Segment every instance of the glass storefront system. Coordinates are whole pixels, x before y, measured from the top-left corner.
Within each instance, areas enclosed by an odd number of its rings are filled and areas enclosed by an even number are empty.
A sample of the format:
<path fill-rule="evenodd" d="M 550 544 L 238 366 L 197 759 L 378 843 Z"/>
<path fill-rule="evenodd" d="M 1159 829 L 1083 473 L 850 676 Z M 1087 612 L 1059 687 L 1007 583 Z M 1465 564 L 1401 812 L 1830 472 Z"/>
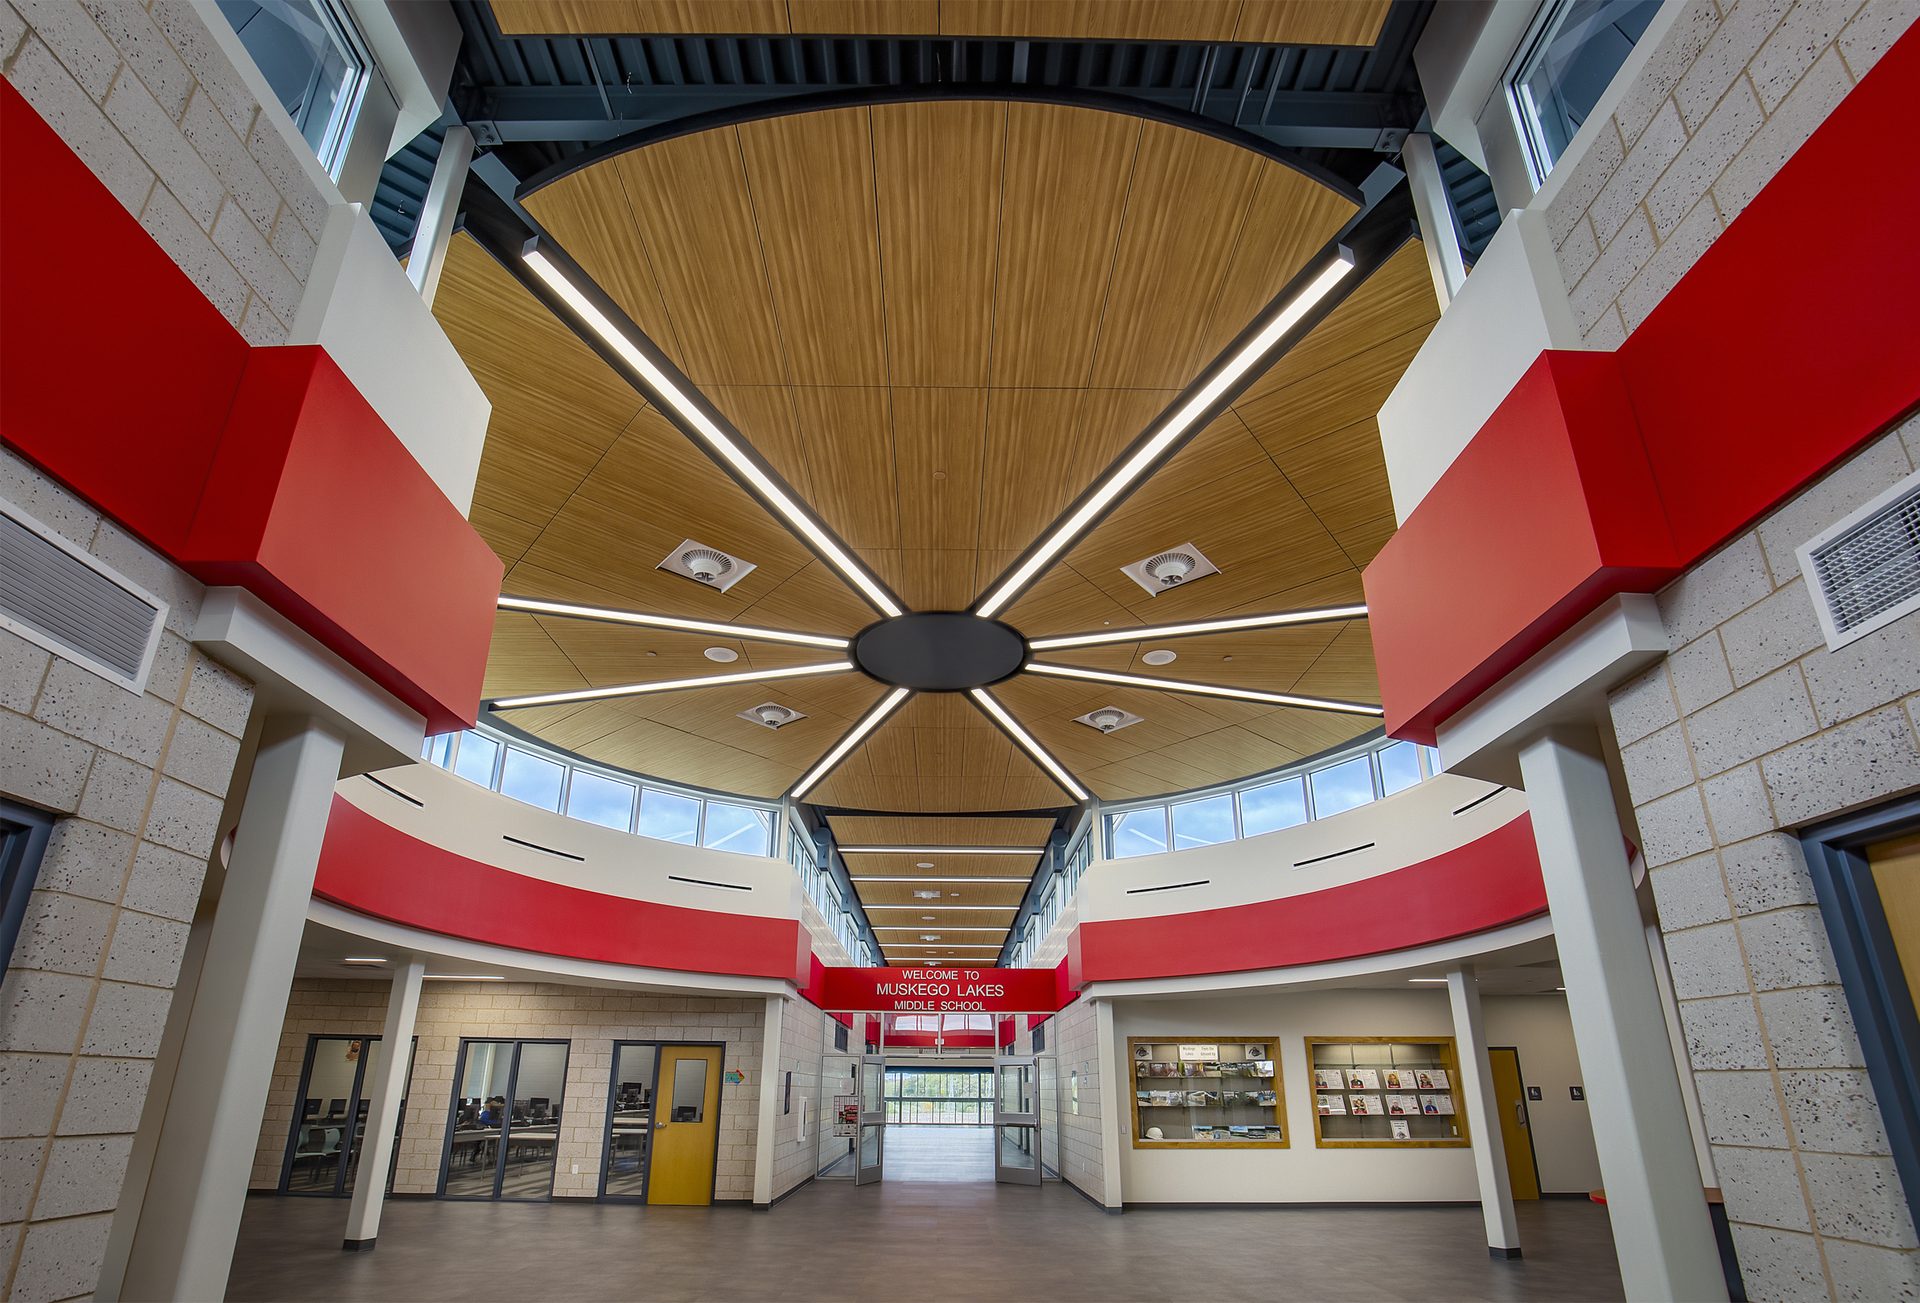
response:
<path fill-rule="evenodd" d="M 310 1036 L 279 1189 L 284 1193 L 335 1197 L 352 1194 L 371 1105 L 371 1089 L 385 1049 L 381 1038 L 334 1035 Z M 396 1141 L 406 1112 L 404 1098 L 395 1123 Z M 391 1167 L 386 1180 L 392 1181 Z"/>
<path fill-rule="evenodd" d="M 992 1121 L 991 1077 L 986 1069 L 939 1068 L 935 1069 L 889 1067 L 886 1074 L 886 1117 L 887 1123 L 945 1125 L 984 1125 Z"/>
<path fill-rule="evenodd" d="M 569 1042 L 561 1041 L 503 1040 L 462 1040 L 439 1194 L 452 1199 L 545 1200 L 551 1196 L 562 1111 Z"/>

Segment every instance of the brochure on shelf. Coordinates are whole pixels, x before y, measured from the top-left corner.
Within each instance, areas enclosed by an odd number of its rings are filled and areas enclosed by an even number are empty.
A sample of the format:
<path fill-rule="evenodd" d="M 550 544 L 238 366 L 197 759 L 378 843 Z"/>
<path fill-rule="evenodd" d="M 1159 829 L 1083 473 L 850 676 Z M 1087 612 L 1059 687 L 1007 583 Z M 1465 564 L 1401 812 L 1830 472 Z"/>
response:
<path fill-rule="evenodd" d="M 1389 1068 L 1381 1070 L 1381 1080 L 1384 1088 L 1393 1091 L 1413 1090 L 1417 1089 L 1415 1072 L 1409 1069 Z"/>
<path fill-rule="evenodd" d="M 1349 1068 L 1346 1072 L 1346 1084 L 1348 1089 L 1373 1091 L 1381 1089 L 1378 1070 L 1371 1068 Z"/>
<path fill-rule="evenodd" d="M 1343 1091 L 1346 1087 L 1343 1073 L 1338 1069 L 1319 1068 L 1314 1070 L 1313 1075 L 1316 1090 Z"/>
<path fill-rule="evenodd" d="M 1386 1113 L 1390 1116 L 1400 1117 L 1418 1115 L 1421 1110 L 1418 1095 L 1395 1093 L 1385 1096 Z"/>
<path fill-rule="evenodd" d="M 1284 1100 L 1276 1075 L 1272 1037 L 1225 1038 L 1202 1041 L 1132 1037 L 1126 1046 L 1136 1077 L 1133 1145 L 1137 1148 L 1181 1147 L 1203 1142 L 1219 1146 L 1285 1147 Z"/>
<path fill-rule="evenodd" d="M 1318 1094 L 1316 1098 L 1316 1110 L 1321 1116 L 1346 1115 L 1347 1111 L 1345 1095 L 1336 1094 Z"/>
<path fill-rule="evenodd" d="M 1409 1123 L 1402 1119 L 1396 1118 L 1391 1120 L 1391 1137 L 1396 1140 L 1411 1140 L 1411 1132 Z"/>
<path fill-rule="evenodd" d="M 1348 1098 L 1350 1114 L 1357 1116 L 1384 1116 L 1384 1104 L 1381 1096 L 1377 1094 L 1350 1094 Z"/>
<path fill-rule="evenodd" d="M 1419 1069 L 1415 1074 L 1417 1087 L 1422 1090 L 1450 1090 L 1450 1083 L 1447 1071 L 1441 1068 Z"/>
<path fill-rule="evenodd" d="M 1451 1095 L 1443 1093 L 1431 1094 L 1424 1093 L 1419 1096 L 1422 1113 L 1426 1115 L 1452 1115 L 1455 1111 Z"/>

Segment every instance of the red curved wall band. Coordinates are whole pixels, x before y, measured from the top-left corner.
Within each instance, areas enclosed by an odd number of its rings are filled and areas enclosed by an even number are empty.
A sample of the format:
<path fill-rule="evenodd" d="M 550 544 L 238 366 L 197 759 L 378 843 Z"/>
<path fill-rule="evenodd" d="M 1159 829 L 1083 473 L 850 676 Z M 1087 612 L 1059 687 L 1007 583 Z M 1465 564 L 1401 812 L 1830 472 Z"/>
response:
<path fill-rule="evenodd" d="M 354 911 L 422 931 L 551 956 L 679 971 L 807 981 L 812 958 L 809 934 L 797 920 L 744 916 L 607 895 L 510 872 L 443 849 L 392 828 L 336 795 L 316 876 L 314 896 Z"/>
<path fill-rule="evenodd" d="M 1423 862 L 1377 876 L 1305 894 L 1239 906 L 1127 920 L 1085 922 L 1079 926 L 1076 984 L 1259 970 L 1336 961 L 1416 948 L 1499 928 L 1546 913 L 1547 904 L 1529 817 L 1523 814 L 1493 832 Z"/>
<path fill-rule="evenodd" d="M 499 560 L 322 348 L 252 348 L 11 84 L 0 81 L 0 321 L 6 376 L 0 387 L 0 438 L 203 583 L 244 587 L 427 720 L 430 733 L 472 724 L 477 709 L 502 569 Z"/>
<path fill-rule="evenodd" d="M 1920 76 L 1920 26 L 1900 38 L 1615 353 L 1544 352 L 1364 573 L 1388 733 L 1431 743 L 1437 727 L 1614 595 L 1659 589 L 1920 403 L 1920 244 L 1912 233 L 1920 202 L 1920 168 L 1884 168 L 1885 124 L 1907 110 Z M 1844 230 L 1832 222 L 1839 196 L 1846 196 Z"/>

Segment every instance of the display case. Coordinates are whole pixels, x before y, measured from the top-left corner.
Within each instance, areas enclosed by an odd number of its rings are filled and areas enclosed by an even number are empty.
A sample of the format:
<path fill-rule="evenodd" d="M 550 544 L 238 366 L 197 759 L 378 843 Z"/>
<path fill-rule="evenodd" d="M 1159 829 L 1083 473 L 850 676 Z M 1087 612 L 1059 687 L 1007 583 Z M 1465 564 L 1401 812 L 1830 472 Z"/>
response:
<path fill-rule="evenodd" d="M 1382 1147 L 1464 1147 L 1469 1144 L 1465 1118 L 1458 1104 L 1459 1077 L 1453 1038 L 1428 1037 L 1327 1036 L 1306 1038 L 1307 1059 L 1314 1098 L 1316 1145 L 1323 1148 Z"/>
<path fill-rule="evenodd" d="M 1276 1062 L 1277 1045 L 1273 1037 L 1244 1037 L 1128 1038 L 1128 1054 L 1133 1066 L 1133 1146 L 1137 1149 L 1180 1148 L 1286 1147 L 1284 1099 Z"/>

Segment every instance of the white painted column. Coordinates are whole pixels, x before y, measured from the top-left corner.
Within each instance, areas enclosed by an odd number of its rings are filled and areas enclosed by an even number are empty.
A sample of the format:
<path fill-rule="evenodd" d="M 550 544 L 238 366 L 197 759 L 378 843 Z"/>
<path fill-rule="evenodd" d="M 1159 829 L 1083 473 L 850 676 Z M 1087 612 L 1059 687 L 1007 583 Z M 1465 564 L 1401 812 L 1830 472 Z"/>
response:
<path fill-rule="evenodd" d="M 761 1062 L 759 1066 L 759 1108 L 752 1200 L 754 1207 L 763 1209 L 769 1206 L 773 1197 L 774 1173 L 782 1115 L 781 1054 L 786 999 L 782 996 L 768 996 L 765 1001 Z"/>
<path fill-rule="evenodd" d="M 1727 1294 L 1613 800 L 1597 739 L 1589 728 L 1578 733 L 1549 731 L 1521 746 L 1519 759 L 1557 943 L 1625 1295 L 1630 1300 L 1725 1300 Z"/>
<path fill-rule="evenodd" d="M 1442 171 L 1438 163 L 1430 135 L 1414 133 L 1407 136 L 1402 153 L 1423 246 L 1426 252 L 1438 302 L 1443 312 L 1463 286 L 1466 276 L 1457 227 Z"/>
<path fill-rule="evenodd" d="M 1121 1052 L 1116 1040 L 1112 1003 L 1104 999 L 1093 1001 L 1096 1020 L 1096 1041 L 1100 1078 L 1103 1205 L 1109 1208 L 1121 1208 L 1123 1204 L 1121 1168 L 1122 1129 L 1130 1125 L 1131 1109 L 1126 1103 L 1133 1088 L 1130 1064 L 1121 1062 Z"/>
<path fill-rule="evenodd" d="M 1688 1123 L 1704 1187 L 1718 1188 L 1718 1181 L 1673 987 L 1661 930 L 1656 922 L 1644 926 L 1652 969 L 1660 999 Z"/>
<path fill-rule="evenodd" d="M 377 1080 L 373 1081 L 367 1123 L 361 1140 L 354 1191 L 351 1197 L 343 1246 L 344 1251 L 372 1251 L 376 1243 L 402 1101 L 407 1094 L 412 1042 L 425 965 L 423 959 L 411 958 L 393 976 L 382 1036 L 383 1053 Z"/>
<path fill-rule="evenodd" d="M 407 265 L 408 276 L 429 308 L 433 305 L 474 151 L 474 139 L 468 127 L 456 124 L 449 128 L 441 148 L 423 205 Z"/>
<path fill-rule="evenodd" d="M 1461 1078 L 1457 1095 L 1465 1109 L 1490 1255 L 1504 1259 L 1522 1256 L 1498 1103 L 1492 1080 L 1483 1013 L 1475 972 L 1470 964 L 1449 970 L 1447 980 Z"/>
<path fill-rule="evenodd" d="M 218 1299 L 223 1298 L 319 856 L 344 749 L 342 740 L 316 720 L 282 716 L 265 721 L 182 1048 L 121 1293 L 129 1299 Z"/>

